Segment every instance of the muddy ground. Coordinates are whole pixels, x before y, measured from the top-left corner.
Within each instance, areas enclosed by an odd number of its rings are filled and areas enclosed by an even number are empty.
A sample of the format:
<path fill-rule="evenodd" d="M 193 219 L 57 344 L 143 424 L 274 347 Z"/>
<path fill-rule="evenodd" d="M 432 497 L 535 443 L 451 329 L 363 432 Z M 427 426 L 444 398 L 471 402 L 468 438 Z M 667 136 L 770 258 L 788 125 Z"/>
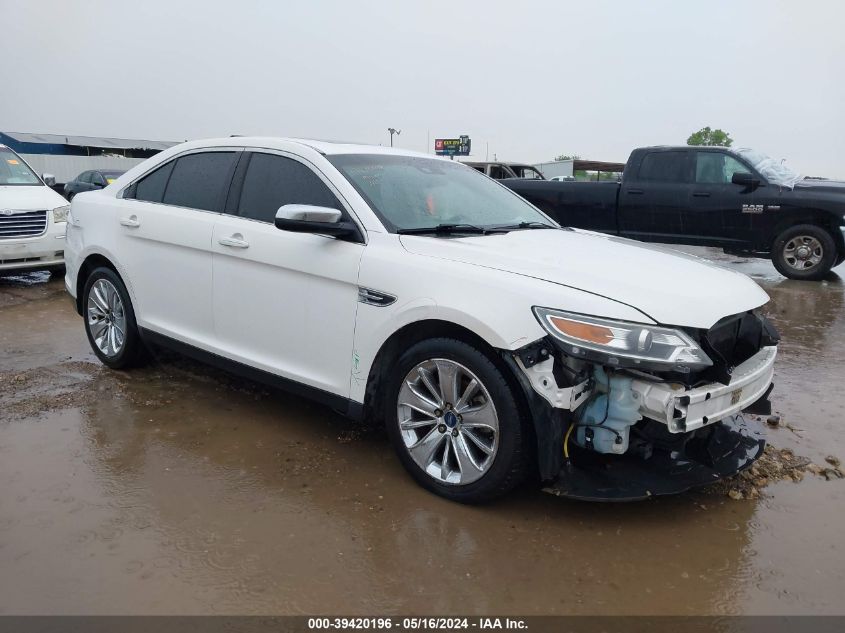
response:
<path fill-rule="evenodd" d="M 151 367 L 126 373 L 108 371 L 96 362 L 60 281 L 39 273 L 0 279 L 0 614 L 292 614 L 315 613 L 380 614 L 766 614 L 845 613 L 845 482 L 823 474 L 845 455 L 845 281 L 845 265 L 823 283 L 786 281 L 766 262 L 736 260 L 711 250 L 687 249 L 750 274 L 773 296 L 769 311 L 783 335 L 773 401 L 781 423 L 769 430 L 771 467 L 790 476 L 777 478 L 766 472 L 707 491 L 638 504 L 602 505 L 565 501 L 528 488 L 486 507 L 463 507 L 425 493 L 405 475 L 382 433 L 359 434 L 348 422 L 317 405 L 212 371 L 174 356 L 160 357 Z"/>

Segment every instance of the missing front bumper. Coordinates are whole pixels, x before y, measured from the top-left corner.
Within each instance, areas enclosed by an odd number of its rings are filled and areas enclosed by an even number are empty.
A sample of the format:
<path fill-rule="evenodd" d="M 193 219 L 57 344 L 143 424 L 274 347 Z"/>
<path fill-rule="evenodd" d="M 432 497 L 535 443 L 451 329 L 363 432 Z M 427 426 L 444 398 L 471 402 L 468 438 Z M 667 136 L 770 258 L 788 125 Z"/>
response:
<path fill-rule="evenodd" d="M 682 450 L 656 449 L 647 459 L 633 454 L 609 455 L 576 449 L 571 464 L 562 468 L 556 479 L 542 490 L 558 496 L 591 501 L 631 501 L 681 493 L 696 487 L 712 483 L 750 467 L 762 454 L 765 446 L 765 436 L 762 428 L 752 426 L 740 415 L 734 415 L 701 431 L 708 433 L 693 445 L 687 444 Z"/>

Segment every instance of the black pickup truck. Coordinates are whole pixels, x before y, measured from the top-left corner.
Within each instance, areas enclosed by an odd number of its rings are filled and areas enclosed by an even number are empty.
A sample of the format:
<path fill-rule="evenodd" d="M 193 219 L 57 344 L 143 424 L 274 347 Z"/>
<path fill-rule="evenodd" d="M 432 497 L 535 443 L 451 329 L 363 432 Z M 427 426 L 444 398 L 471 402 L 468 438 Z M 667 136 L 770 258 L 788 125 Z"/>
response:
<path fill-rule="evenodd" d="M 683 146 L 679 147 L 653 147 L 634 149 L 626 163 L 621 182 L 568 182 L 522 179 L 508 179 L 500 182 L 534 204 L 563 225 L 620 235 L 644 241 L 721 247 L 728 253 L 744 256 L 771 258 L 778 271 L 786 277 L 807 280 L 821 279 L 835 266 L 845 261 L 845 182 L 805 179 L 776 161 L 752 150 Z"/>

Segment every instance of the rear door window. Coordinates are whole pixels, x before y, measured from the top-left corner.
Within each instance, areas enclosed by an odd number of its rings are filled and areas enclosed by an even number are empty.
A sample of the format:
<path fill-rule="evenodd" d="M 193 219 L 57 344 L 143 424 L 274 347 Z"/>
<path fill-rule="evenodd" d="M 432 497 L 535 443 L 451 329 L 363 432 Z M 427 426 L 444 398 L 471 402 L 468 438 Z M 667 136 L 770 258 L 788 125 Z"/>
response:
<path fill-rule="evenodd" d="M 233 151 L 205 152 L 185 155 L 176 160 L 166 187 L 162 201 L 165 204 L 209 211 L 217 211 L 221 209 L 224 195 L 228 188 L 237 153 Z"/>
<path fill-rule="evenodd" d="M 684 151 L 649 152 L 643 159 L 638 172 L 638 180 L 676 183 L 683 183 L 688 181 L 687 157 L 688 153 Z"/>
<path fill-rule="evenodd" d="M 490 165 L 490 177 L 497 180 L 509 178 L 512 176 L 503 166 L 497 165 Z"/>
<path fill-rule="evenodd" d="M 272 223 L 279 208 L 287 204 L 303 204 L 326 207 L 342 210 L 342 206 L 326 184 L 307 166 L 295 160 L 278 155 L 255 152 L 251 154 L 244 178 L 238 208 L 238 214 L 243 217 Z"/>

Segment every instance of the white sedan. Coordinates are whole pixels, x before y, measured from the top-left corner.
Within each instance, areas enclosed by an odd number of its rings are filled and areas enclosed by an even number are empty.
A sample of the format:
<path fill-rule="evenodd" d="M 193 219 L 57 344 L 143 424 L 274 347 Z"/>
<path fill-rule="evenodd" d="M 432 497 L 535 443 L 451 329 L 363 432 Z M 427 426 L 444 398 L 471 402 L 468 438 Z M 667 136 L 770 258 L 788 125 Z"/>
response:
<path fill-rule="evenodd" d="M 473 503 L 502 495 L 530 476 L 557 494 L 583 498 L 637 498 L 683 490 L 745 468 L 759 456 L 764 442 L 742 421 L 741 410 L 766 403 L 771 384 L 778 334 L 756 311 L 769 297 L 747 277 L 686 256 L 629 241 L 561 227 L 523 199 L 470 167 L 428 155 L 384 148 L 292 139 L 239 137 L 190 142 L 170 148 L 127 172 L 106 188 L 74 197 L 68 225 L 66 287 L 75 300 L 94 353 L 108 366 L 120 370 L 144 362 L 148 346 L 163 345 L 322 402 L 353 418 L 385 423 L 404 467 L 426 488 L 451 499 Z"/>

